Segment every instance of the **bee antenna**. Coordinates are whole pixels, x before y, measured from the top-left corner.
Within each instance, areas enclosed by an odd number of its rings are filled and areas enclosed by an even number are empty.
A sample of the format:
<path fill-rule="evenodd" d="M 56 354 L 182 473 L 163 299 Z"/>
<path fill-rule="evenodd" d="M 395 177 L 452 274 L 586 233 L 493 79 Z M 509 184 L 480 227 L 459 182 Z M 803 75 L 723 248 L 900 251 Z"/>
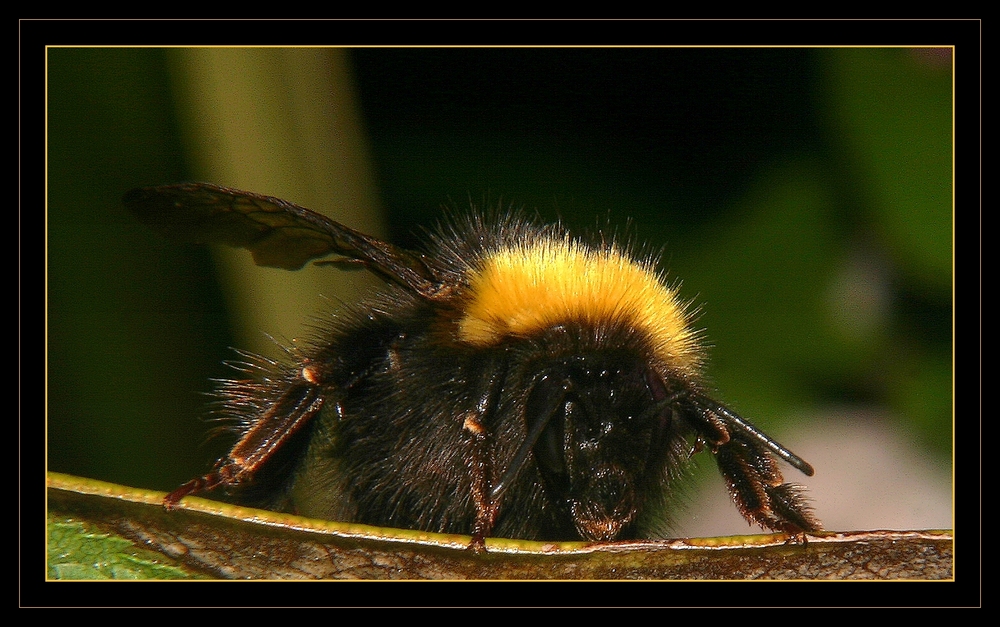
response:
<path fill-rule="evenodd" d="M 700 402 L 710 410 L 720 415 L 729 427 L 733 427 L 756 440 L 765 446 L 777 456 L 806 475 L 813 476 L 814 470 L 811 465 L 769 436 L 758 429 L 731 410 L 721 404 L 706 397 L 701 397 Z"/>
<path fill-rule="evenodd" d="M 541 434 L 572 385 L 569 381 L 563 381 L 550 390 L 549 396 L 546 400 L 547 406 L 533 416 L 529 416 L 529 423 L 530 427 L 526 437 L 498 482 L 492 487 L 491 498 L 495 503 L 506 489 L 522 466 L 526 463 L 529 454 L 538 440 Z M 547 377 L 543 376 L 538 378 L 536 382 L 543 380 Z"/>

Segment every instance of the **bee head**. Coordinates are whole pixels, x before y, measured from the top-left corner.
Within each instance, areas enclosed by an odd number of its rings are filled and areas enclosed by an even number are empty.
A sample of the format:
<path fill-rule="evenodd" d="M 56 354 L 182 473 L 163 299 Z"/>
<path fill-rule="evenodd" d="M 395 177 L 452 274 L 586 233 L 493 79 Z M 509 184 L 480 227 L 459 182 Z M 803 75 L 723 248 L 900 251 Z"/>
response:
<path fill-rule="evenodd" d="M 668 391 L 663 378 L 651 369 L 647 360 L 631 350 L 599 349 L 552 360 L 538 368 L 525 400 L 523 414 L 527 436 L 514 463 L 519 466 L 526 461 L 529 448 L 541 480 L 546 499 L 559 513 L 559 519 L 570 520 L 578 535 L 589 540 L 611 540 L 619 537 L 637 522 L 651 486 L 658 485 L 671 450 L 669 440 L 675 433 Z"/>

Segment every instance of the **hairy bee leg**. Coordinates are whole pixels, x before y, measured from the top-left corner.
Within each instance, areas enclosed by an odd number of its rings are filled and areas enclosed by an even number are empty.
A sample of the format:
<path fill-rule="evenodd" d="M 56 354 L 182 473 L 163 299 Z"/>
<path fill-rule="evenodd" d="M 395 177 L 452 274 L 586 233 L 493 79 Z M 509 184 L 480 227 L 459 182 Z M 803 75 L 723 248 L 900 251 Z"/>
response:
<path fill-rule="evenodd" d="M 491 532 L 497 516 L 497 503 L 491 497 L 490 479 L 491 471 L 488 435 L 477 415 L 467 416 L 464 422 L 464 428 L 471 438 L 470 453 L 467 459 L 471 480 L 471 496 L 475 512 L 470 549 L 477 553 L 485 552 L 485 539 Z"/>
<path fill-rule="evenodd" d="M 492 444 L 489 430 L 486 426 L 494 413 L 499 399 L 499 392 L 503 382 L 504 371 L 493 373 L 483 384 L 484 389 L 474 411 L 468 413 L 463 420 L 463 429 L 470 441 L 466 463 L 469 469 L 471 497 L 475 512 L 470 549 L 477 553 L 485 552 L 485 538 L 489 536 L 497 519 L 499 498 L 494 492 L 491 448 Z"/>
<path fill-rule="evenodd" d="M 800 487 L 785 482 L 776 463 L 767 450 L 753 442 L 736 437 L 718 448 L 715 457 L 733 499 L 742 515 L 749 521 L 767 529 L 795 534 L 811 531 L 819 531 L 822 527 L 821 522 L 814 516 Z"/>
<path fill-rule="evenodd" d="M 310 422 L 321 410 L 324 400 L 319 386 L 320 372 L 312 366 L 306 366 L 302 372 L 302 381 L 286 390 L 240 439 L 233 447 L 225 458 L 219 461 L 210 473 L 185 483 L 165 497 L 164 506 L 171 510 L 186 496 L 215 489 L 221 486 L 234 486 L 252 479 L 255 473 L 300 429 Z M 231 403 L 245 400 L 232 392 Z"/>
<path fill-rule="evenodd" d="M 163 503 L 167 510 L 174 509 L 183 498 L 191 494 L 212 490 L 221 485 L 228 485 L 234 482 L 234 477 L 238 476 L 240 470 L 232 464 L 223 464 L 204 476 L 189 481 L 168 494 L 164 499 Z"/>
<path fill-rule="evenodd" d="M 821 530 L 821 522 L 814 516 L 800 487 L 785 482 L 775 460 L 775 454 L 807 475 L 813 475 L 813 468 L 803 460 L 724 406 L 704 396 L 696 395 L 692 399 L 697 410 L 684 415 L 696 432 L 697 438 L 706 444 L 711 448 L 731 496 L 740 512 L 749 522 L 771 530 L 792 533 Z"/>

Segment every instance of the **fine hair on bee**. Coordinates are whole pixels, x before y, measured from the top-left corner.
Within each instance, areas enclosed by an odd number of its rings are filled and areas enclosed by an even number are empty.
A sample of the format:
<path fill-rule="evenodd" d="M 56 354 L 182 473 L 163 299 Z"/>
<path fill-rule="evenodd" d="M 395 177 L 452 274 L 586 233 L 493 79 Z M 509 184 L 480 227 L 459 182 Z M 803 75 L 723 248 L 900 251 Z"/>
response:
<path fill-rule="evenodd" d="M 164 499 L 169 508 L 188 495 L 224 487 L 253 502 L 317 518 L 473 536 L 472 547 L 482 549 L 486 537 L 602 541 L 654 538 L 662 527 L 664 499 L 691 455 L 705 448 L 712 453 L 738 510 L 748 522 L 773 531 L 800 534 L 821 529 L 799 487 L 785 482 L 776 462 L 779 458 L 809 476 L 811 466 L 724 405 L 710 398 L 703 382 L 704 352 L 688 306 L 657 269 L 655 258 L 601 234 L 587 240 L 515 212 L 476 213 L 446 221 L 419 251 L 404 250 L 280 199 L 202 183 L 134 189 L 123 198 L 127 208 L 152 228 L 182 242 L 226 244 L 248 249 L 258 265 L 295 270 L 309 262 L 366 268 L 386 281 L 383 289 L 332 317 L 313 340 L 287 350 L 286 360 L 272 361 L 244 353 L 248 378 L 220 383 L 221 412 L 235 422 L 238 440 L 208 473 L 181 486 Z"/>

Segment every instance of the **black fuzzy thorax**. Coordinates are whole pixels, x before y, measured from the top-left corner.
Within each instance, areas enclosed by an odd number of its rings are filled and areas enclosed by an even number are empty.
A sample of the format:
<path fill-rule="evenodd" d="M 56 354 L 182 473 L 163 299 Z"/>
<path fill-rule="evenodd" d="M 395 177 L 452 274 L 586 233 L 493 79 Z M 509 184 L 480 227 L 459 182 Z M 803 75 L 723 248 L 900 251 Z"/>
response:
<path fill-rule="evenodd" d="M 673 417 L 673 408 L 655 406 L 684 383 L 651 366 L 656 360 L 646 338 L 619 320 L 600 324 L 572 320 L 524 337 L 511 337 L 493 347 L 472 347 L 456 339 L 455 324 L 462 314 L 464 277 L 490 253 L 514 242 L 567 237 L 558 226 L 540 226 L 519 217 L 503 217 L 489 229 L 481 216 L 447 226 L 431 240 L 431 258 L 452 274 L 457 288 L 449 298 L 433 302 L 391 286 L 358 307 L 339 313 L 308 359 L 322 370 L 328 400 L 287 487 L 293 509 L 308 516 L 452 533 L 470 533 L 475 516 L 471 467 L 477 463 L 466 420 L 487 408 L 481 419 L 487 434 L 487 472 L 492 485 L 509 472 L 516 472 L 498 501 L 498 515 L 491 535 L 543 539 L 570 539 L 582 537 L 573 520 L 572 504 L 594 497 L 567 476 L 606 473 L 611 477 L 611 494 L 624 482 L 630 492 L 628 521 L 617 537 L 641 537 L 687 449 L 683 425 Z M 533 422 L 549 420 L 547 415 L 530 415 L 543 406 L 556 413 L 529 456 L 509 471 Z M 575 433 L 566 433 L 567 412 L 573 417 Z M 597 446 L 604 460 L 585 452 Z M 572 447 L 572 461 L 560 447 Z M 644 419 L 648 426 L 629 427 Z"/>
<path fill-rule="evenodd" d="M 577 464 L 588 464 L 592 472 L 617 472 L 617 467 L 632 471 L 637 512 L 619 537 L 641 537 L 647 511 L 661 502 L 665 485 L 688 450 L 683 429 L 668 410 L 654 407 L 672 384 L 655 384 L 643 350 L 633 348 L 634 334 L 624 327 L 596 331 L 569 323 L 532 337 L 513 339 L 502 346 L 484 349 L 445 347 L 430 329 L 437 316 L 425 303 L 414 302 L 407 315 L 365 316 L 364 323 L 332 338 L 325 352 L 331 372 L 330 399 L 323 411 L 297 474 L 302 485 L 293 486 L 293 505 L 302 514 L 320 518 L 347 519 L 369 524 L 455 533 L 470 533 L 476 513 L 472 499 L 472 444 L 464 420 L 481 410 L 484 397 L 490 405 L 482 424 L 489 435 L 488 473 L 494 483 L 507 471 L 530 427 L 525 415 L 544 380 L 571 381 L 572 397 L 555 401 L 585 405 L 596 421 L 578 429 L 595 431 L 594 439 L 604 436 L 603 466 L 594 467 L 586 458 L 576 459 Z M 572 522 L 567 499 L 587 497 L 570 493 L 540 469 L 534 450 L 501 497 L 493 535 L 534 539 L 570 539 L 582 537 Z M 645 417 L 655 425 L 631 433 L 623 423 Z M 550 435 L 544 442 L 557 449 L 565 439 Z M 328 475 L 318 482 L 311 468 L 321 467 Z M 490 384 L 502 386 L 490 396 Z M 557 427 L 545 433 L 564 433 Z"/>

